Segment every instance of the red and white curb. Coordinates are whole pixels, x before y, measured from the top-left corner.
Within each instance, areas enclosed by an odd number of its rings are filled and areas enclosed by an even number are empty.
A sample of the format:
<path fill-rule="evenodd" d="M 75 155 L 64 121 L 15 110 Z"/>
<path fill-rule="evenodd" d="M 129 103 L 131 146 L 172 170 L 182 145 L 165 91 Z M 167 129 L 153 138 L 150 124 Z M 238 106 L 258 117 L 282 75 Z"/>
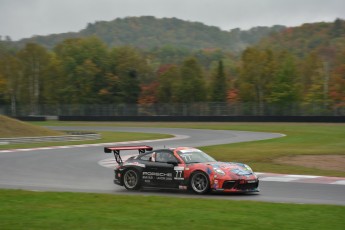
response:
<path fill-rule="evenodd" d="M 153 142 L 158 142 L 176 140 L 186 139 L 190 137 L 186 135 L 174 135 L 174 137 L 154 140 L 142 140 L 134 141 L 118 142 L 106 143 L 88 144 L 76 145 L 58 146 L 44 147 L 32 148 L 14 149 L 4 150 L 0 150 L 0 153 L 19 152 L 35 151 L 44 150 L 64 149 L 76 148 L 91 147 L 96 147 L 110 145 L 122 145 L 135 144 L 139 144 Z"/>
<path fill-rule="evenodd" d="M 302 175 L 290 175 L 282 174 L 266 173 L 262 173 L 258 172 L 260 173 L 256 173 L 259 177 L 260 181 L 265 181 L 286 182 L 290 182 L 307 183 L 328 184 L 345 185 L 345 178 L 339 177 L 330 177 L 322 176 Z"/>
<path fill-rule="evenodd" d="M 283 182 L 289 182 L 306 183 L 327 184 L 341 185 L 345 185 L 345 178 L 337 177 L 314 176 L 310 175 L 296 175 L 280 174 L 268 173 L 256 172 L 261 182 L 262 181 Z M 114 169 L 117 164 L 113 156 L 112 158 L 110 158 L 104 159 L 98 162 L 98 164 L 104 167 L 110 168 Z M 122 157 L 123 161 L 134 155 L 128 155 Z"/>

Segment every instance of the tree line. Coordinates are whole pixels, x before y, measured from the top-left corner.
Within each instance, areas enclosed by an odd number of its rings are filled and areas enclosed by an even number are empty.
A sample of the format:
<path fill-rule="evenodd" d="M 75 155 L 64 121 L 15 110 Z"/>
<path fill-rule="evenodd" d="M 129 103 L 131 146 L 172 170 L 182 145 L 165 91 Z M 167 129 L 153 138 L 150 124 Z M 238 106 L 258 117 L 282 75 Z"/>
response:
<path fill-rule="evenodd" d="M 301 107 L 308 105 L 314 105 L 325 111 L 336 108 L 345 108 L 345 41 L 337 38 L 337 50 L 330 50 L 330 45 L 324 45 L 322 49 L 306 51 L 302 55 L 294 49 L 270 48 L 264 40 L 263 44 L 246 48 L 239 56 L 226 51 L 218 49 L 189 50 L 171 46 L 166 46 L 148 51 L 129 46 L 109 47 L 97 37 L 67 39 L 56 45 L 51 51 L 36 43 L 28 43 L 20 50 L 10 50 L 0 43 L 0 104 L 11 106 L 13 113 L 22 105 L 29 105 L 32 114 L 37 114 L 39 105 L 44 104 L 55 105 L 78 104 L 142 104 L 217 102 L 233 104 L 250 102 L 260 114 L 264 114 L 268 104 L 275 105 L 282 110 L 291 109 L 291 105 Z"/>
<path fill-rule="evenodd" d="M 142 16 L 140 17 L 132 17 L 120 18 L 110 21 L 100 21 L 93 23 L 89 23 L 86 28 L 78 32 L 74 32 L 55 34 L 44 36 L 34 36 L 30 38 L 23 39 L 15 43 L 16 46 L 22 47 L 27 43 L 37 43 L 47 48 L 51 49 L 61 42 L 69 38 L 82 38 L 96 35 L 106 44 L 111 47 L 130 45 L 138 48 L 147 50 L 165 46 L 167 44 L 176 47 L 187 49 L 199 50 L 208 47 L 216 47 L 220 49 L 224 49 L 229 51 L 238 52 L 242 51 L 244 47 L 257 43 L 262 38 L 273 32 L 284 30 L 285 26 L 259 27 L 255 27 L 249 30 L 242 30 L 237 28 L 230 31 L 226 31 L 214 26 L 209 26 L 199 22 L 186 21 L 175 18 L 163 18 L 159 19 L 152 16 Z"/>

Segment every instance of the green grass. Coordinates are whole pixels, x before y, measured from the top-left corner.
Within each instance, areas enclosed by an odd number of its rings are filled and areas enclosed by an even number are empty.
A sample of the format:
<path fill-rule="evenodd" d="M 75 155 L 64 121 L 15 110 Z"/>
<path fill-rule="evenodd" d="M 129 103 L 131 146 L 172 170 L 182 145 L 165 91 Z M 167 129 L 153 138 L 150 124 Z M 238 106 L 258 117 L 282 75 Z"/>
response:
<path fill-rule="evenodd" d="M 285 137 L 267 140 L 242 143 L 229 144 L 204 147 L 200 148 L 219 160 L 226 161 L 237 161 L 249 164 L 255 171 L 280 173 L 313 175 L 336 176 L 345 177 L 345 172 L 332 169 L 328 170 L 324 170 L 313 168 L 275 163 L 274 159 L 285 156 L 306 155 L 345 155 L 345 124 L 319 123 L 219 123 L 215 122 L 209 123 L 194 122 L 196 123 L 176 122 L 156 122 L 152 123 L 138 122 L 44 122 L 34 124 L 43 125 L 54 125 L 73 126 L 77 125 L 84 126 L 121 126 L 144 127 L 162 127 L 183 128 L 206 129 L 252 131 L 281 133 L 286 135 Z"/>
<path fill-rule="evenodd" d="M 194 199 L 148 196 L 133 196 L 102 194 L 60 193 L 50 192 L 36 192 L 13 190 L 0 190 L 0 229 L 125 229 L 240 229 L 322 229 L 343 230 L 345 225 L 345 206 L 269 203 L 245 201 L 239 201 L 193 198 Z"/>
<path fill-rule="evenodd" d="M 244 162 L 249 164 L 257 171 L 296 174 L 327 175 L 325 176 L 345 176 L 345 171 L 329 170 L 323 170 L 312 168 L 274 163 L 274 159 L 285 156 L 308 155 L 345 155 L 345 124 L 256 124 L 251 126 L 241 125 L 233 125 L 225 126 L 224 129 L 261 131 L 282 133 L 286 135 L 285 137 L 261 141 L 213 146 L 201 148 L 220 160 L 230 160 Z"/>
<path fill-rule="evenodd" d="M 102 138 L 98 140 L 82 141 L 60 142 L 51 142 L 20 144 L 0 145 L 0 149 L 4 149 L 25 148 L 31 148 L 40 147 L 53 146 L 72 145 L 85 144 L 106 143 L 121 142 L 126 141 L 149 140 L 167 138 L 173 137 L 172 135 L 166 134 L 144 133 L 121 132 L 107 132 L 103 131 L 105 132 L 96 132 L 100 134 Z"/>

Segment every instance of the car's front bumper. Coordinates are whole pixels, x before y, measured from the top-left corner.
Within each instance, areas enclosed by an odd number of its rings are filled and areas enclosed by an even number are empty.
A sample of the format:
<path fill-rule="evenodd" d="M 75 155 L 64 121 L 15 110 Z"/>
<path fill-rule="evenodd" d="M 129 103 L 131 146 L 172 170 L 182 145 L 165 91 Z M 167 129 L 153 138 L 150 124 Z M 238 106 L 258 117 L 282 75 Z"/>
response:
<path fill-rule="evenodd" d="M 259 180 L 257 179 L 255 180 L 214 180 L 214 182 L 212 185 L 212 190 L 216 191 L 229 192 L 259 192 Z"/>

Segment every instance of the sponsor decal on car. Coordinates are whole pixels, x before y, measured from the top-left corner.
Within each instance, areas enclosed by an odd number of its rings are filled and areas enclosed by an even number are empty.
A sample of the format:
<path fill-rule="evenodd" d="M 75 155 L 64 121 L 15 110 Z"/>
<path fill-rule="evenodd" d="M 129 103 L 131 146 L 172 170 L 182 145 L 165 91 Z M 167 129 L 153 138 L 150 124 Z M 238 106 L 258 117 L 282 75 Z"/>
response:
<path fill-rule="evenodd" d="M 143 172 L 142 177 L 144 179 L 148 179 L 165 180 L 172 180 L 172 173 L 155 172 Z"/>

